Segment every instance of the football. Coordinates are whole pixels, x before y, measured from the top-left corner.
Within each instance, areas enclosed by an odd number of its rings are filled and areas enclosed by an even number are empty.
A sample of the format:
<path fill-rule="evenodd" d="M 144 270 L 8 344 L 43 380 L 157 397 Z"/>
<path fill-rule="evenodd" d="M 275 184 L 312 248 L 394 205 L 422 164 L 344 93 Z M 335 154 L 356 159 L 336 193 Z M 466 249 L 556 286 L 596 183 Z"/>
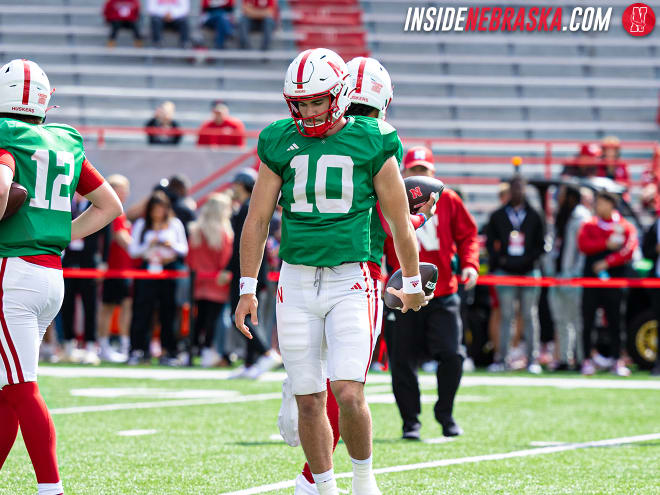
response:
<path fill-rule="evenodd" d="M 412 214 L 416 213 L 418 207 L 429 201 L 432 193 L 436 193 L 441 194 L 445 187 L 444 183 L 442 181 L 435 178 L 424 176 L 413 176 L 404 179 L 404 182 L 409 205 L 410 213 Z"/>
<path fill-rule="evenodd" d="M 438 270 L 435 264 L 424 262 L 419 263 L 420 276 L 422 280 L 423 289 L 426 295 L 431 295 L 435 289 L 438 277 Z M 387 287 L 392 287 L 395 289 L 402 289 L 402 272 L 399 268 L 390 278 L 384 293 L 384 301 L 387 306 L 392 309 L 401 309 L 402 305 L 402 301 L 396 296 L 387 292 Z"/>
<path fill-rule="evenodd" d="M 12 216 L 19 210 L 27 198 L 28 192 L 23 186 L 15 182 L 12 182 L 9 192 L 7 204 L 2 220 Z"/>

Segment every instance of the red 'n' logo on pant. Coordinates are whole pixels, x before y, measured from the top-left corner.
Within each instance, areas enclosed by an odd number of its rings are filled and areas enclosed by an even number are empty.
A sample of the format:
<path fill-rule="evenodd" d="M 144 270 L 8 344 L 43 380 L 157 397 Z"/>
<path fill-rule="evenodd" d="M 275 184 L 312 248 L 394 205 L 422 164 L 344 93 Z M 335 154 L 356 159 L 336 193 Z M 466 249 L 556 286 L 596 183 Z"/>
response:
<path fill-rule="evenodd" d="M 283 291 L 282 287 L 279 287 L 277 290 L 277 300 L 279 303 L 283 303 Z"/>

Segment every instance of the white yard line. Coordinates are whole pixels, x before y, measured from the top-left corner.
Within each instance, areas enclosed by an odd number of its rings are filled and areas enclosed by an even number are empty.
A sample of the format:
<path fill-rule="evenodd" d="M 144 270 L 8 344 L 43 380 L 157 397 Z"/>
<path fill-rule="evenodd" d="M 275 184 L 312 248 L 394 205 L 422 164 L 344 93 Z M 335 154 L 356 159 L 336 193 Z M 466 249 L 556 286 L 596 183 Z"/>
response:
<path fill-rule="evenodd" d="M 135 430 L 126 430 L 117 432 L 117 435 L 121 436 L 130 437 L 136 436 L 151 435 L 157 433 L 158 430 L 154 429 L 137 429 Z"/>
<path fill-rule="evenodd" d="M 567 442 L 549 441 L 532 441 L 531 443 L 530 441 L 530 446 L 535 447 L 545 447 L 552 446 L 565 445 L 566 443 Z"/>
<path fill-rule="evenodd" d="M 629 437 L 624 437 L 587 442 L 545 447 L 541 448 L 521 450 L 504 453 L 448 459 L 412 464 L 387 467 L 373 470 L 375 474 L 381 474 L 410 471 L 455 465 L 516 458 L 550 454 L 567 451 L 598 447 L 607 447 L 656 440 L 660 439 L 660 433 L 649 434 Z M 295 487 L 295 481 L 291 480 L 230 492 L 226 492 L 220 495 L 253 495 Z M 352 478 L 352 472 L 336 474 L 336 478 Z"/>
<path fill-rule="evenodd" d="M 281 399 L 281 393 L 273 393 L 259 394 L 210 399 L 197 399 L 169 400 L 148 402 L 122 403 L 99 405 L 70 407 L 50 409 L 50 413 L 55 415 L 113 411 L 122 410 L 144 409 L 155 408 L 192 406 L 228 403 L 235 403 L 250 402 L 277 399 Z"/>
<path fill-rule="evenodd" d="M 213 370 L 181 368 L 169 369 L 122 367 L 95 367 L 44 365 L 39 368 L 39 376 L 78 378 L 90 377 L 107 378 L 173 380 L 227 380 L 232 371 L 224 370 Z M 660 390 L 660 380 L 648 380 L 597 378 L 565 378 L 543 377 L 505 376 L 467 376 L 462 377 L 461 387 L 482 386 L 536 387 L 610 389 Z M 392 381 L 389 373 L 369 374 L 368 384 L 388 384 Z M 281 382 L 286 375 L 282 370 L 264 374 L 259 381 Z M 431 375 L 420 375 L 420 383 L 422 387 L 433 387 L 436 383 L 436 377 Z"/>

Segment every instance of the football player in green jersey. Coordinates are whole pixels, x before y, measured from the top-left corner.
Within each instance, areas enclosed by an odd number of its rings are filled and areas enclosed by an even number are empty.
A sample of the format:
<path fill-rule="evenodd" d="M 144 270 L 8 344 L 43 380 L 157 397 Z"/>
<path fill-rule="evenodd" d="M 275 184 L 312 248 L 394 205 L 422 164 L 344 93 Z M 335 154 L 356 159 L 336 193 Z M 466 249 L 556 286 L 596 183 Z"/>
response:
<path fill-rule="evenodd" d="M 371 219 L 377 199 L 392 231 L 397 252 L 403 261 L 404 288 L 396 292 L 404 302 L 404 310 L 417 310 L 426 303 L 420 282 L 416 239 L 409 219 L 406 196 L 395 155 L 400 145 L 396 130 L 384 121 L 365 117 L 343 117 L 353 88 L 345 63 L 339 56 L 325 48 L 304 51 L 292 62 L 286 74 L 284 94 L 293 118 L 274 122 L 260 133 L 258 152 L 262 163 L 241 240 L 241 298 L 236 309 L 236 325 L 249 339 L 251 335 L 244 322 L 247 315 L 257 323 L 256 276 L 262 256 L 270 219 L 278 200 L 283 209 L 281 255 L 283 262 L 277 294 L 277 324 L 280 349 L 299 408 L 299 436 L 320 494 L 338 494 L 332 467 L 332 434 L 326 413 L 326 376 L 330 381 L 341 412 L 340 430 L 353 464 L 353 493 L 360 495 L 379 494 L 372 468 L 371 418 L 364 396 L 363 387 L 373 349 L 376 293 L 367 263 L 371 254 Z"/>
<path fill-rule="evenodd" d="M 0 469 L 14 444 L 19 426 L 36 474 L 39 495 L 60 495 L 64 492 L 58 469 L 54 425 L 36 382 L 39 345 L 46 329 L 58 312 L 62 302 L 64 288 L 60 254 L 72 239 L 80 239 L 102 228 L 122 212 L 121 203 L 113 190 L 86 159 L 80 134 L 72 127 L 58 124 L 42 125 L 51 93 L 49 80 L 43 70 L 34 62 L 16 59 L 0 68 L 0 219 L 5 212 L 9 189 L 13 180 L 28 190 L 28 197 L 18 211 L 0 223 L 0 411 Z M 75 191 L 86 197 L 93 205 L 72 222 L 71 201 Z"/>
<path fill-rule="evenodd" d="M 388 72 L 376 58 L 357 57 L 346 64 L 355 87 L 349 96 L 351 103 L 345 115 L 361 116 L 373 118 L 385 119 L 387 109 L 393 98 L 393 86 Z M 374 324 L 374 346 L 377 342 L 381 331 L 383 311 L 383 301 L 380 296 L 381 270 L 384 243 L 389 228 L 377 204 L 372 215 L 371 228 L 371 252 L 368 264 L 375 288 L 376 317 Z M 282 404 L 278 418 L 278 426 L 283 437 L 289 445 L 295 446 L 299 445 L 297 409 L 291 389 L 290 379 L 286 378 L 283 388 Z M 295 481 L 295 495 L 313 495 L 318 494 L 312 474 L 307 462 Z M 339 439 L 339 409 L 330 387 L 327 391 L 326 411 L 333 433 L 333 451 Z M 435 210 L 435 196 L 415 214 L 410 216 L 411 222 L 416 229 L 422 226 Z M 403 150 L 401 145 L 395 155 L 399 163 L 402 158 Z"/>

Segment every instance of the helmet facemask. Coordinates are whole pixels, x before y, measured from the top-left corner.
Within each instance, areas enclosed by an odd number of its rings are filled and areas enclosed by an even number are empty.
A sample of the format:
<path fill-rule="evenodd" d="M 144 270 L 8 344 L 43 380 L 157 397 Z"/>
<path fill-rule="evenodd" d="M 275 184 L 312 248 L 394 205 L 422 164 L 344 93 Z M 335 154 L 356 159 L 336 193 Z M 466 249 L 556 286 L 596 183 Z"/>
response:
<path fill-rule="evenodd" d="M 311 137 L 319 137 L 323 135 L 340 121 L 345 112 L 346 108 L 339 105 L 339 94 L 344 88 L 344 84 L 338 83 L 327 91 L 318 94 L 298 97 L 285 95 L 284 96 L 299 133 L 304 136 Z M 299 102 L 309 102 L 321 99 L 322 98 L 328 98 L 329 105 L 327 110 L 318 114 L 303 118 L 299 108 Z M 322 122 L 317 122 L 317 120 L 322 120 Z"/>

